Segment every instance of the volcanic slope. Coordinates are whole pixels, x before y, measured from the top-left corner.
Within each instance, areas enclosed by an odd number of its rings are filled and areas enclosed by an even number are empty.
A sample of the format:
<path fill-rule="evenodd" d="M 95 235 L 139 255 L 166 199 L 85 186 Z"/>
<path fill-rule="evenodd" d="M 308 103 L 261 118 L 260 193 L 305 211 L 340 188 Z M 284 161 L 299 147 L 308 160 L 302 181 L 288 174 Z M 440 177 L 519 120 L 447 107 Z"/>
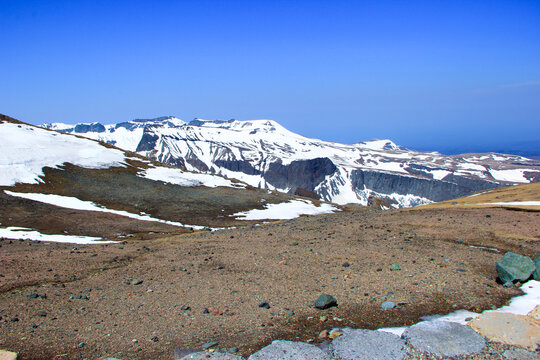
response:
<path fill-rule="evenodd" d="M 0 120 L 0 202 L 0 236 L 8 237 L 20 231 L 20 237 L 31 238 L 28 232 L 36 231 L 50 235 L 72 235 L 115 240 L 129 237 L 145 239 L 159 237 L 207 228 L 247 225 L 252 222 L 242 219 L 242 213 L 269 208 L 273 206 L 300 207 L 299 213 L 314 213 L 336 209 L 329 205 L 280 193 L 257 189 L 236 180 L 230 180 L 216 175 L 196 174 L 162 165 L 121 149 L 89 139 L 36 127 L 2 116 Z"/>
<path fill-rule="evenodd" d="M 350 203 L 369 204 L 374 197 L 383 198 L 395 207 L 404 207 L 446 200 L 505 185 L 534 182 L 540 180 L 540 162 L 519 156 L 489 153 L 446 156 L 436 152 L 420 152 L 406 149 L 388 140 L 375 140 L 348 145 L 307 138 L 289 131 L 273 120 L 227 121 L 207 121 L 196 119 L 188 123 L 174 117 L 164 117 L 155 119 L 142 119 L 111 125 L 102 125 L 98 123 L 72 125 L 49 123 L 43 126 L 108 142 L 167 164 L 197 172 L 221 174 L 241 180 L 253 186 L 322 199 L 340 204 Z"/>

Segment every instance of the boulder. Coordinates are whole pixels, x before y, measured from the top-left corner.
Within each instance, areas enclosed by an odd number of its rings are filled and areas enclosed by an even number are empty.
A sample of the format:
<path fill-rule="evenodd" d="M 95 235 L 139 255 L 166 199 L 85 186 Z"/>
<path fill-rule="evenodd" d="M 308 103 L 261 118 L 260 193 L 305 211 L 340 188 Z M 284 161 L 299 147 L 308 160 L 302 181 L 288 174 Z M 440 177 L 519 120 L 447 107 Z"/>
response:
<path fill-rule="evenodd" d="M 513 360 L 540 360 L 540 355 L 537 354 L 523 349 L 519 349 L 517 348 L 515 349 L 511 349 L 504 351 L 502 355 L 504 359 Z"/>
<path fill-rule="evenodd" d="M 487 312 L 466 324 L 486 338 L 492 341 L 499 342 L 504 344 L 516 346 L 534 351 L 540 342 L 540 321 L 528 316 L 499 312 Z"/>
<path fill-rule="evenodd" d="M 333 360 L 330 356 L 322 350 L 314 345 L 311 345 L 306 343 L 281 340 L 276 340 L 269 345 L 263 348 L 249 357 L 248 360 Z"/>
<path fill-rule="evenodd" d="M 497 272 L 499 278 L 503 284 L 510 282 L 520 281 L 524 281 L 528 280 L 536 268 L 534 263 L 529 257 L 517 254 L 510 252 L 506 252 L 502 259 L 497 262 L 496 267 Z"/>
<path fill-rule="evenodd" d="M 533 273 L 533 279 L 539 281 L 540 281 L 540 253 L 537 253 L 533 260 L 534 263 L 536 268 L 534 272 Z"/>
<path fill-rule="evenodd" d="M 5 350 L 0 350 L 0 360 L 17 360 L 17 353 Z"/>
<path fill-rule="evenodd" d="M 333 296 L 329 295 L 320 295 L 316 301 L 315 303 L 315 307 L 319 309 L 326 309 L 332 307 L 337 306 L 337 301 Z"/>
<path fill-rule="evenodd" d="M 348 360 L 400 360 L 406 357 L 405 345 L 405 341 L 398 336 L 387 332 L 359 329 L 345 331 L 343 335 L 332 341 L 329 348 L 333 355 L 341 359 Z"/>
<path fill-rule="evenodd" d="M 179 359 L 182 360 L 208 360 L 206 359 L 215 360 L 243 360 L 244 358 L 240 356 L 228 353 L 216 352 L 212 352 L 200 351 L 202 352 L 191 353 Z"/>
<path fill-rule="evenodd" d="M 403 335 L 407 342 L 419 351 L 445 356 L 452 357 L 477 353 L 482 351 L 485 347 L 486 343 L 483 337 L 467 326 L 452 322 L 444 321 L 425 321 L 414 325 L 407 329 Z"/>

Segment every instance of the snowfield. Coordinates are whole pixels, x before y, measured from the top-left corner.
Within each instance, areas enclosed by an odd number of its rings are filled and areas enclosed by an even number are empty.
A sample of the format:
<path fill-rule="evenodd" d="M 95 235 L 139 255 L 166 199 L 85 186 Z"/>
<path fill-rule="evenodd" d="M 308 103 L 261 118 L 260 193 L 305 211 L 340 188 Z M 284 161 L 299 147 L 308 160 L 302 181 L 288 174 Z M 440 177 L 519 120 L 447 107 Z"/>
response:
<path fill-rule="evenodd" d="M 540 201 L 516 201 L 512 202 L 501 202 L 487 203 L 483 203 L 477 205 L 505 205 L 524 206 L 540 206 Z"/>
<path fill-rule="evenodd" d="M 255 209 L 244 212 L 235 213 L 232 216 L 242 220 L 265 220 L 292 219 L 300 216 L 301 215 L 312 215 L 330 213 L 341 210 L 329 204 L 322 204 L 318 207 L 314 205 L 311 201 L 305 200 L 291 200 L 291 202 L 275 204 L 267 204 L 265 209 Z"/>
<path fill-rule="evenodd" d="M 11 186 L 17 183 L 40 183 L 40 176 L 44 175 L 42 171 L 43 167 L 57 167 L 65 163 L 70 163 L 87 168 L 103 169 L 113 167 L 124 166 L 125 155 L 122 151 L 105 147 L 96 142 L 86 139 L 45 130 L 40 128 L 10 123 L 0 123 L 0 186 Z"/>

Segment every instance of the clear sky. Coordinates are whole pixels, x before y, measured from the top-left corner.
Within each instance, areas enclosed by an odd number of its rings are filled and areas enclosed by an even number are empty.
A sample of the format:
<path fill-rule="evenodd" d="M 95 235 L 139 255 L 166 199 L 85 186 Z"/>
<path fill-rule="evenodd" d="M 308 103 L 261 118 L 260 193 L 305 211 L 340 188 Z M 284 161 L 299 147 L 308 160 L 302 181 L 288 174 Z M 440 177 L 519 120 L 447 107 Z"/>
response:
<path fill-rule="evenodd" d="M 316 1 L 233 1 L 52 1 L 0 0 L 0 112 L 33 124 L 48 122 L 92 122 L 113 123 L 138 118 L 175 115 L 187 121 L 197 117 L 208 119 L 274 119 L 292 131 L 311 137 L 347 143 L 379 138 L 390 138 L 399 144 L 418 149 L 439 149 L 476 146 L 496 149 L 503 144 L 540 141 L 540 1 L 458 1 Z"/>

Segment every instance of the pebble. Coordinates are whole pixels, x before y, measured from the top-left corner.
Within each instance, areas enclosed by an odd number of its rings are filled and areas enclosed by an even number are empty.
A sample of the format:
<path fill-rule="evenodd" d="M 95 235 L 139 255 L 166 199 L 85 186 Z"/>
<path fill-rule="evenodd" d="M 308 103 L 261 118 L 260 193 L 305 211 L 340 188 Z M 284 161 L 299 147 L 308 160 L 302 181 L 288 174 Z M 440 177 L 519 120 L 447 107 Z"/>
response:
<path fill-rule="evenodd" d="M 261 301 L 258 306 L 261 308 L 270 309 L 270 307 L 269 303 L 265 301 Z"/>
<path fill-rule="evenodd" d="M 216 346 L 219 344 L 217 341 L 211 341 L 213 342 L 208 342 L 203 344 L 202 347 L 202 348 L 206 350 Z"/>
<path fill-rule="evenodd" d="M 315 303 L 315 307 L 319 309 L 327 309 L 331 307 L 338 306 L 337 301 L 334 297 L 330 295 L 325 294 L 319 296 Z"/>
<path fill-rule="evenodd" d="M 396 307 L 396 304 L 394 302 L 390 301 L 386 301 L 381 304 L 381 308 L 384 310 L 387 310 L 392 309 Z"/>

